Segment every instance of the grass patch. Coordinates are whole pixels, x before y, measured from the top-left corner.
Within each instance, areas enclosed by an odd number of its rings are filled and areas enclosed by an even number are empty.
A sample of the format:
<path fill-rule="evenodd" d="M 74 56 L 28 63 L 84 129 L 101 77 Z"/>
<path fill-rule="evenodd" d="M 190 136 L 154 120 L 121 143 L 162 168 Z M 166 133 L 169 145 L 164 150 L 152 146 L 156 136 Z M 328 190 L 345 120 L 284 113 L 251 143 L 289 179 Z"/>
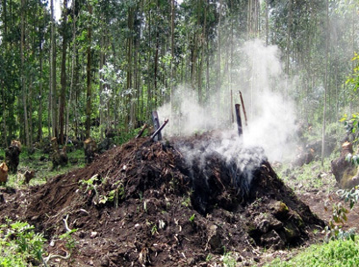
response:
<path fill-rule="evenodd" d="M 335 189 L 335 178 L 330 174 L 331 166 L 331 158 L 329 158 L 324 160 L 323 167 L 320 160 L 314 161 L 308 164 L 298 167 L 293 167 L 288 164 L 284 164 L 279 166 L 274 166 L 274 169 L 280 178 L 291 188 L 297 192 L 301 193 L 302 191 L 305 192 L 308 190 L 317 189 L 321 189 L 325 188 L 330 191 Z"/>
<path fill-rule="evenodd" d="M 36 172 L 36 176 L 30 182 L 30 186 L 45 184 L 49 179 L 53 177 L 61 174 L 66 173 L 74 169 L 81 168 L 85 167 L 85 158 L 83 149 L 75 150 L 67 153 L 69 159 L 69 163 L 66 166 L 53 169 L 51 160 L 49 154 L 45 154 L 38 150 L 37 149 L 33 155 L 29 155 L 26 149 L 23 149 L 20 155 L 18 170 L 18 174 L 9 174 L 8 179 L 6 186 L 14 188 L 19 188 L 23 186 L 24 178 L 21 174 L 25 172 L 25 170 L 33 170 Z M 4 152 L 0 150 L 0 157 L 1 155 L 5 156 Z M 40 160 L 41 156 L 45 159 Z"/>
<path fill-rule="evenodd" d="M 359 244 L 358 240 L 347 239 L 345 240 L 336 240 L 321 244 L 313 245 L 309 247 L 290 260 L 285 261 L 280 259 L 277 259 L 270 263 L 264 266 L 269 267 L 284 267 L 305 266 L 309 266 L 324 267 L 328 266 L 349 267 L 359 266 Z"/>

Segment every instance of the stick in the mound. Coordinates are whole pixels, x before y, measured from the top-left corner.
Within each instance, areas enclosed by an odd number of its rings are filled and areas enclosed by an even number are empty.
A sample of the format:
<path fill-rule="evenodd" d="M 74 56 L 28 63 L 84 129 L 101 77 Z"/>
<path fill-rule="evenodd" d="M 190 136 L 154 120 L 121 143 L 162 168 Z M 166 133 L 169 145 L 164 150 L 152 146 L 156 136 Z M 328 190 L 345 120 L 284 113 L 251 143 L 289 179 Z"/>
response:
<path fill-rule="evenodd" d="M 236 118 L 237 122 L 238 132 L 239 136 L 241 137 L 243 133 L 242 124 L 240 113 L 240 104 L 235 104 Z"/>
<path fill-rule="evenodd" d="M 154 129 L 156 131 L 160 128 L 159 117 L 157 112 L 156 110 L 152 112 L 152 117 Z M 162 136 L 160 132 L 159 131 L 157 138 L 156 137 L 155 141 L 160 141 L 162 138 Z"/>
<path fill-rule="evenodd" d="M 245 123 L 246 127 L 248 125 L 248 121 L 246 113 L 246 111 L 243 98 L 241 90 L 240 92 L 239 90 L 240 98 L 242 106 L 245 119 Z"/>
<path fill-rule="evenodd" d="M 143 126 L 136 137 L 136 139 L 140 138 L 144 132 L 145 130 L 148 126 L 149 125 L 145 124 Z"/>
<path fill-rule="evenodd" d="M 151 139 L 151 140 L 155 140 L 154 139 L 156 136 L 157 135 L 161 132 L 161 130 L 165 127 L 169 120 L 167 119 L 166 119 L 163 124 L 162 124 L 160 128 L 159 128 L 152 134 Z"/>

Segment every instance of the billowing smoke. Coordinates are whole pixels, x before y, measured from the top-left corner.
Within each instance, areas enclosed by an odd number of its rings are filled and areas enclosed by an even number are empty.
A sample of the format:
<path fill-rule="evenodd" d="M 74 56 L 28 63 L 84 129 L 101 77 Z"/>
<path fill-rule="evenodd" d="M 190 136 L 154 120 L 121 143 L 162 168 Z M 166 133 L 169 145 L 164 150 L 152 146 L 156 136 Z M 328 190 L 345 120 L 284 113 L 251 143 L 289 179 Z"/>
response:
<path fill-rule="evenodd" d="M 286 79 L 279 57 L 279 49 L 275 46 L 266 46 L 259 39 L 247 42 L 236 51 L 240 58 L 237 65 L 232 71 L 232 83 L 230 87 L 233 97 L 233 105 L 240 102 L 238 91 L 242 91 L 248 118 L 248 126 L 245 125 L 244 117 L 242 112 L 243 136 L 242 147 L 262 147 L 270 161 L 280 161 L 289 158 L 295 149 L 295 138 L 296 124 L 295 111 L 293 102 L 287 96 L 293 86 L 293 82 Z M 172 101 L 159 109 L 160 119 L 169 118 L 170 121 L 164 132 L 165 135 L 191 135 L 211 130 L 226 130 L 231 129 L 235 132 L 236 126 L 232 121 L 231 106 L 230 90 L 222 89 L 220 94 L 212 92 L 208 97 L 205 105 L 199 105 L 197 92 L 183 86 L 177 88 L 173 94 Z M 221 148 L 213 148 L 217 151 L 226 154 L 230 153 L 230 149 L 221 151 Z M 229 158 L 239 155 L 232 154 Z"/>

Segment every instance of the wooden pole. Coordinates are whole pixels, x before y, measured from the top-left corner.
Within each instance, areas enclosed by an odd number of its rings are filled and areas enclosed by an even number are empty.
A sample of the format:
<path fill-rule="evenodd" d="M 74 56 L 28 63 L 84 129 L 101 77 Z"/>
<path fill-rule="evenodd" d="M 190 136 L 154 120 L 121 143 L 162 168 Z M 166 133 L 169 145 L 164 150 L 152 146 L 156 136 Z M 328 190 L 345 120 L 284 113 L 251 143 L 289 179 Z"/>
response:
<path fill-rule="evenodd" d="M 240 137 L 243 135 L 242 123 L 240 113 L 240 104 L 235 104 L 236 116 L 237 121 L 238 133 Z"/>
<path fill-rule="evenodd" d="M 248 122 L 245 108 L 244 103 L 243 97 L 241 91 L 239 91 L 240 97 L 241 102 L 242 106 L 245 119 L 245 124 L 247 127 L 248 123 L 246 122 Z"/>

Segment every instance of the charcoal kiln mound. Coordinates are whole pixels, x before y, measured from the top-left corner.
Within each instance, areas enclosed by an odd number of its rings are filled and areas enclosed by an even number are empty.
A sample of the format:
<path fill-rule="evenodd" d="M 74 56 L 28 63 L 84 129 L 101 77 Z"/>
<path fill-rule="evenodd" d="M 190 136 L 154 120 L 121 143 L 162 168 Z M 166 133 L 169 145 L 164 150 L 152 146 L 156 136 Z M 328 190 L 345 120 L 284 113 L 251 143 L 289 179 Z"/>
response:
<path fill-rule="evenodd" d="M 77 229 L 73 236 L 76 240 L 76 248 L 65 253 L 71 253 L 71 260 L 56 259 L 64 266 L 171 266 L 192 266 L 211 261 L 208 255 L 220 255 L 229 251 L 238 253 L 238 261 L 249 262 L 254 255 L 254 248 L 258 246 L 267 248 L 280 249 L 301 244 L 307 240 L 311 229 L 323 227 L 323 222 L 314 215 L 277 176 L 266 159 L 261 148 L 250 148 L 241 146 L 239 139 L 229 135 L 225 137 L 219 133 L 206 134 L 190 138 L 175 138 L 161 142 L 155 142 L 145 138 L 134 139 L 99 156 L 89 166 L 53 178 L 46 185 L 33 187 L 25 192 L 5 191 L 1 193 L 7 200 L 2 201 L 0 207 L 3 211 L 2 220 L 6 216 L 17 220 L 22 219 L 34 225 L 38 231 L 42 231 L 52 244 L 48 249 L 52 254 L 64 254 L 64 241 L 58 237 L 66 232 L 65 221 L 70 229 Z"/>

